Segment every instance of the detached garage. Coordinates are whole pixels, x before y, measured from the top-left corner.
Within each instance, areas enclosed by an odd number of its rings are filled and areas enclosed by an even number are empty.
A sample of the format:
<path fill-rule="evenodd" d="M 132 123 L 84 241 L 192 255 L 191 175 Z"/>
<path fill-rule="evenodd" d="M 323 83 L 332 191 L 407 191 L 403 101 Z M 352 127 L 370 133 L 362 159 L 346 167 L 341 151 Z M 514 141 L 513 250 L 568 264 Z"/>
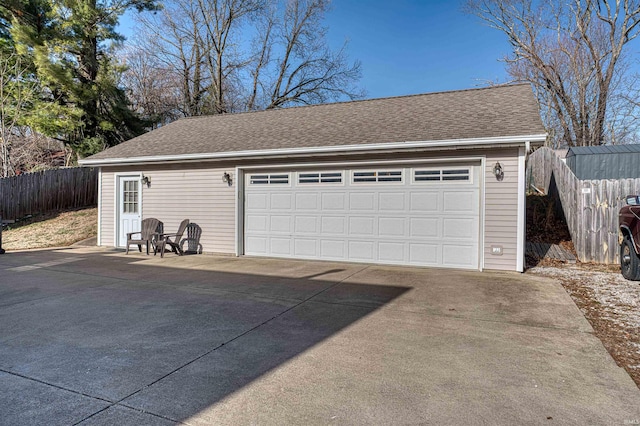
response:
<path fill-rule="evenodd" d="M 532 91 L 528 85 L 506 86 L 216 116 L 199 117 L 179 120 L 81 161 L 82 165 L 100 167 L 98 246 L 124 247 L 126 233 L 139 228 L 141 219 L 154 216 L 164 222 L 166 231 L 175 228 L 186 217 L 203 229 L 200 241 L 204 252 L 241 255 L 475 269 L 523 270 L 525 201 L 524 187 L 525 155 L 532 146 L 543 144 L 546 138 Z"/>

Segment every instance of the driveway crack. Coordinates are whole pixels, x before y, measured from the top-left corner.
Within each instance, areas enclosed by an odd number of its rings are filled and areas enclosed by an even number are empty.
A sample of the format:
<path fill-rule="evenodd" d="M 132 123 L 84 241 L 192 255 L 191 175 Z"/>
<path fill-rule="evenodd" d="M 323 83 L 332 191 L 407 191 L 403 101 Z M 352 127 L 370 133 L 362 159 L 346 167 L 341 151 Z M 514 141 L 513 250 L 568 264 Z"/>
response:
<path fill-rule="evenodd" d="M 276 319 L 300 306 L 323 293 L 330 290 L 343 283 L 355 275 L 368 269 L 371 266 L 367 265 L 338 281 L 318 291 L 306 298 L 293 305 L 270 318 L 224 342 L 192 359 L 144 386 L 129 394 L 101 410 L 76 423 L 76 425 L 100 413 L 113 406 L 117 405 L 136 410 L 172 421 L 177 422 L 179 421 L 153 413 L 141 410 L 122 403 L 127 399 L 135 395 L 165 379 L 217 350 L 251 333 Z"/>
<path fill-rule="evenodd" d="M 113 403 L 113 401 L 104 398 L 91 395 L 62 386 L 51 383 L 35 378 L 0 368 L 0 372 L 13 376 L 18 377 L 41 384 L 72 393 L 85 397 L 109 403 Z"/>

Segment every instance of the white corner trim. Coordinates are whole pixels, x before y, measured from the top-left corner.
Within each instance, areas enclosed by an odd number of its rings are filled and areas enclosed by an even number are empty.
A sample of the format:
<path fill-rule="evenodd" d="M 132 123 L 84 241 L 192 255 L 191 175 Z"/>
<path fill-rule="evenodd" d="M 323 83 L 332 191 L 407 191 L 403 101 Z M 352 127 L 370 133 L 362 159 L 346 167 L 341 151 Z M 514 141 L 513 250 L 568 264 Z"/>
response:
<path fill-rule="evenodd" d="M 97 238 L 96 245 L 101 247 L 102 235 L 102 225 L 101 227 L 102 221 L 102 170 L 101 166 L 98 170 L 98 178 L 97 201 Z"/>
<path fill-rule="evenodd" d="M 288 148 L 261 150 L 253 150 L 209 153 L 185 154 L 99 159 L 90 159 L 79 160 L 81 166 L 117 165 L 144 163 L 152 163 L 172 161 L 195 161 L 240 158 L 263 157 L 290 155 L 311 155 L 337 153 L 354 153 L 366 151 L 376 151 L 429 148 L 466 147 L 481 147 L 487 145 L 505 145 L 514 144 L 523 145 L 527 142 L 545 142 L 546 134 L 533 135 L 482 138 L 458 139 L 423 141 L 388 142 L 384 143 L 332 146 L 301 148 Z"/>
<path fill-rule="evenodd" d="M 479 268 L 482 272 L 485 268 L 485 246 L 486 224 L 486 156 L 483 156 L 480 161 L 479 179 L 480 189 L 480 225 L 479 230 L 480 234 L 479 243 L 480 243 L 479 250 Z"/>
<path fill-rule="evenodd" d="M 241 256 L 244 252 L 244 175 L 243 170 L 236 166 L 234 180 L 236 186 L 235 191 L 235 208 L 236 212 L 235 217 L 235 256 Z"/>
<path fill-rule="evenodd" d="M 526 239 L 525 226 L 526 228 L 526 208 L 525 175 L 526 174 L 525 159 L 526 153 L 525 148 L 519 148 L 518 155 L 518 193 L 517 216 L 517 261 L 516 268 L 518 272 L 524 272 L 525 251 Z"/>

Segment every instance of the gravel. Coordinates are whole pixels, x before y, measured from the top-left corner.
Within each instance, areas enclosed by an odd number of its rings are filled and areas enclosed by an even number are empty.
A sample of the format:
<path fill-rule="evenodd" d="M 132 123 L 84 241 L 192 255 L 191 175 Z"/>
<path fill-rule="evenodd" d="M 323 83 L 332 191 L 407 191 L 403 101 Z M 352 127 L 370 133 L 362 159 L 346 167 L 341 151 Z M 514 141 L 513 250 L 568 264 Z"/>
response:
<path fill-rule="evenodd" d="M 585 264 L 568 265 L 538 266 L 529 269 L 527 273 L 558 279 L 591 324 L 595 332 L 617 363 L 627 371 L 640 388 L 640 282 L 629 281 L 623 278 L 619 271 L 619 267 L 609 267 L 601 265 Z"/>

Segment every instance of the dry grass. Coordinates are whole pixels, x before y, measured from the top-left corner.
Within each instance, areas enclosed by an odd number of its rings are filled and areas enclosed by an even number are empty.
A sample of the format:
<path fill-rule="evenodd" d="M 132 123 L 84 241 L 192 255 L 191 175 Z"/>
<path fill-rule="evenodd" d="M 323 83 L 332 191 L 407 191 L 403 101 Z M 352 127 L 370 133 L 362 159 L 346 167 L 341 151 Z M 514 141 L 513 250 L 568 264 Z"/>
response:
<path fill-rule="evenodd" d="M 543 275 L 558 279 L 591 324 L 596 334 L 618 364 L 625 369 L 640 388 L 640 283 L 624 279 L 621 274 L 619 265 L 575 264 L 577 265 L 548 264 L 529 269 L 528 273 Z"/>
<path fill-rule="evenodd" d="M 86 209 L 39 215 L 8 227 L 2 232 L 2 248 L 8 251 L 12 250 L 67 246 L 79 241 L 95 236 L 97 232 L 97 208 Z"/>

